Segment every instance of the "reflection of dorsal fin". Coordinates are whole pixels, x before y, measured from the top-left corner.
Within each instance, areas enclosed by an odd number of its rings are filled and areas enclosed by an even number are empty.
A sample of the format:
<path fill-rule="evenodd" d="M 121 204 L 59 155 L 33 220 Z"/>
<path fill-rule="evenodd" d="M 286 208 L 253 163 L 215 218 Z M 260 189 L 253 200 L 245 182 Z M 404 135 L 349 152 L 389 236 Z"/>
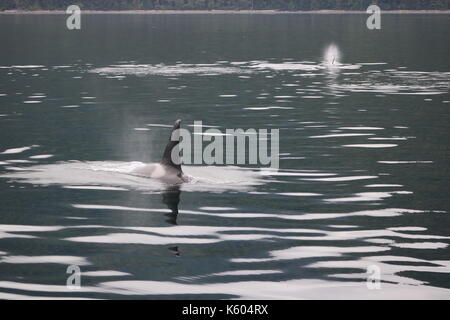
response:
<path fill-rule="evenodd" d="M 170 167 L 175 169 L 181 173 L 182 173 L 181 164 L 175 164 L 172 160 L 172 150 L 176 147 L 177 147 L 180 141 L 179 131 L 178 129 L 180 128 L 181 120 L 177 120 L 174 125 L 169 138 L 169 141 L 166 146 L 163 155 L 161 162 L 162 165 Z M 175 154 L 178 155 L 178 150 L 175 150 Z"/>
<path fill-rule="evenodd" d="M 166 221 L 171 224 L 173 225 L 177 225 L 178 207 L 180 200 L 180 193 L 181 195 L 180 186 L 178 185 L 173 185 L 175 186 L 170 186 L 162 192 L 162 202 L 167 205 L 171 212 L 166 214 L 165 214 L 167 218 Z"/>

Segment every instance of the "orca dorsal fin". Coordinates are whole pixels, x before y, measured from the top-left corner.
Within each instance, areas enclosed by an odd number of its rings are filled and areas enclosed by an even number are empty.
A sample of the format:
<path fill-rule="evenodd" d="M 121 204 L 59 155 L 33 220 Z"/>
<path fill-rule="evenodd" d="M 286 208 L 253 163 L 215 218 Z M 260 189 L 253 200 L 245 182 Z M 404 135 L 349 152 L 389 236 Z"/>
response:
<path fill-rule="evenodd" d="M 180 119 L 179 119 L 175 121 L 175 122 L 169 138 L 169 141 L 166 146 L 163 155 L 161 162 L 162 165 L 172 168 L 176 170 L 180 173 L 182 173 L 181 164 L 177 164 L 173 162 L 172 155 L 172 153 L 173 149 L 177 147 L 180 141 L 180 136 L 179 132 L 181 121 Z M 178 150 L 175 150 L 175 154 L 178 155 Z M 182 163 L 179 160 L 178 163 Z"/>

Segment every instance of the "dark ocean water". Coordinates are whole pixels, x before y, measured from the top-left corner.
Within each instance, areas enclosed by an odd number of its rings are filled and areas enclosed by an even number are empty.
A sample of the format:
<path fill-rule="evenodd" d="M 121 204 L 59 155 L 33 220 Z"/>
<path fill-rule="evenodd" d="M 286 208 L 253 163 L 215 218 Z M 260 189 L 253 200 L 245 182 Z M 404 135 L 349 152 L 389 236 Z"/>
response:
<path fill-rule="evenodd" d="M 450 118 L 450 76 L 449 15 L 383 15 L 381 31 L 367 30 L 364 15 L 110 15 L 82 15 L 82 30 L 67 31 L 64 15 L 0 15 L 0 298 L 205 298 L 306 299 L 351 298 L 450 298 L 449 203 L 450 153 L 448 138 Z M 229 128 L 280 129 L 280 171 L 263 175 L 255 168 L 194 166 L 184 169 L 199 180 L 173 189 L 151 180 L 129 175 L 130 170 L 148 162 L 159 161 L 173 121 L 179 117 L 190 131 L 195 120 L 222 130 Z M 68 265 L 77 265 L 81 270 L 81 289 L 74 290 L 66 287 Z M 381 272 L 381 290 L 367 288 L 367 268 L 373 266 Z"/>

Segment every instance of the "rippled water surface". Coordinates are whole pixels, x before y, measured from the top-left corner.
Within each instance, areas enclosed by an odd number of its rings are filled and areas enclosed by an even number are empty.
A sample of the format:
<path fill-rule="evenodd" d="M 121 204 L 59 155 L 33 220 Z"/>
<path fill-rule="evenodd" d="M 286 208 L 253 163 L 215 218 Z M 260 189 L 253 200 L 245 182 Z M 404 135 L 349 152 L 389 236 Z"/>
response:
<path fill-rule="evenodd" d="M 64 15 L 0 15 L 0 244 L 0 298 L 245 298 L 268 299 L 396 298 L 450 298 L 449 199 L 450 48 L 448 39 L 449 15 L 384 15 L 381 32 L 365 29 L 365 15 L 84 15 L 80 31 L 66 31 Z M 188 166 L 184 170 L 196 179 L 180 187 L 170 187 L 129 173 L 144 163 L 159 161 L 174 119 L 182 118 L 184 127 L 192 130 L 193 121 L 202 120 L 205 127 L 280 129 L 280 171 L 263 173 L 255 166 Z M 81 267 L 81 289 L 73 290 L 66 287 L 68 265 Z M 368 267 L 377 266 L 381 273 L 381 290 L 369 290 L 366 284 Z"/>

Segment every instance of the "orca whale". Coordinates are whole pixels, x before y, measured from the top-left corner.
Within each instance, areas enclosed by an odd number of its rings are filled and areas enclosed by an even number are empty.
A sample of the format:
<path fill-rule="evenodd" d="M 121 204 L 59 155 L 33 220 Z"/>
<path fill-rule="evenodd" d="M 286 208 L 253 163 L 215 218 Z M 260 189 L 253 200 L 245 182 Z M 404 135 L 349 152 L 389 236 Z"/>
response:
<path fill-rule="evenodd" d="M 180 140 L 179 129 L 182 121 L 178 118 L 175 122 L 170 135 L 169 140 L 164 150 L 161 162 L 159 163 L 152 163 L 135 169 L 132 173 L 134 175 L 156 179 L 168 184 L 175 185 L 190 181 L 189 176 L 185 175 L 182 170 L 181 164 L 177 164 L 173 162 L 172 155 L 173 150 L 178 147 Z M 177 149 L 174 154 L 178 155 Z"/>

